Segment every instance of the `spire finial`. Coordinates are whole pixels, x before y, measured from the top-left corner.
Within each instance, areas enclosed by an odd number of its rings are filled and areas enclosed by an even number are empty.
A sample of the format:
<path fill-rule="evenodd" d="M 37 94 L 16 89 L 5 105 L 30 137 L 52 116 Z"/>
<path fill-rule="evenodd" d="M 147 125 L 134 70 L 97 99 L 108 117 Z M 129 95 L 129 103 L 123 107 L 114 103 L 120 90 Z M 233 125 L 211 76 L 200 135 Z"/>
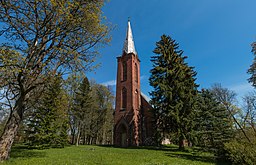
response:
<path fill-rule="evenodd" d="M 128 22 L 130 22 L 130 15 L 128 18 Z"/>

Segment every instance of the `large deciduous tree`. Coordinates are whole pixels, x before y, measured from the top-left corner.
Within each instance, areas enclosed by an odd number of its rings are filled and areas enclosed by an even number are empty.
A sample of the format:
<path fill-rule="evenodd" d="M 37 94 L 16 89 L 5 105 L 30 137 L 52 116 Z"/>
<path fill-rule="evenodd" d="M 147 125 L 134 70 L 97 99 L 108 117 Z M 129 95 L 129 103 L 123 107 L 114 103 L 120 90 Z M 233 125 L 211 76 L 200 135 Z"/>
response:
<path fill-rule="evenodd" d="M 238 109 L 235 105 L 236 99 L 236 93 L 228 89 L 221 86 L 221 84 L 214 84 L 210 90 L 213 94 L 215 99 L 224 107 L 229 114 L 230 117 L 233 121 L 233 125 L 239 129 L 240 129 L 242 133 L 249 143 L 251 143 L 251 141 L 247 134 L 246 133 L 245 129 L 244 129 L 242 124 L 236 117 L 237 112 L 238 114 Z"/>
<path fill-rule="evenodd" d="M 193 123 L 193 105 L 195 101 L 195 97 L 197 93 L 197 85 L 195 82 L 195 77 L 196 73 L 193 68 L 188 66 L 185 62 L 186 57 L 183 56 L 183 51 L 179 50 L 178 43 L 169 36 L 163 35 L 160 41 L 156 43 L 156 47 L 154 50 L 155 56 L 151 57 L 151 60 L 153 64 L 153 68 L 151 71 L 150 84 L 154 89 L 150 94 L 152 98 L 151 102 L 154 108 L 154 112 L 159 130 L 164 133 L 176 133 L 178 136 L 179 145 L 180 149 L 184 149 L 184 140 L 189 139 L 189 135 L 191 131 Z"/>
<path fill-rule="evenodd" d="M 4 104 L 9 106 L 10 111 L 10 115 L 0 139 L 0 161 L 8 159 L 13 141 L 23 117 L 26 106 L 30 98 L 33 97 L 33 90 L 48 82 L 48 77 L 55 75 L 58 72 L 77 71 L 83 69 L 89 69 L 91 68 L 97 54 L 96 45 L 107 43 L 109 41 L 108 34 L 108 27 L 102 23 L 102 15 L 101 8 L 104 4 L 104 0 L 73 0 L 69 1 L 63 0 L 18 0 L 14 1 L 10 0 L 0 0 L 0 21 L 1 25 L 0 34 L 4 37 L 6 42 L 1 45 L 0 50 L 0 88 L 5 91 L 5 95 Z"/>

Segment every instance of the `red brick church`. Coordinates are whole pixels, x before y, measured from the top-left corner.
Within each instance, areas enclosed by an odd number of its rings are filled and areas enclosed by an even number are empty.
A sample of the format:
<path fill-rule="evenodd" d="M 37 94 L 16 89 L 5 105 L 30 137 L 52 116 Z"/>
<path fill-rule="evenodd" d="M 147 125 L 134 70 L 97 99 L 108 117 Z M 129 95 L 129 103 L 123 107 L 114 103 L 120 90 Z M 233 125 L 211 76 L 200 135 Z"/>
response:
<path fill-rule="evenodd" d="M 118 65 L 117 72 L 116 97 L 116 101 L 114 117 L 114 145 L 122 147 L 132 146 L 147 145 L 152 139 L 153 133 L 152 122 L 152 116 L 150 112 L 151 106 L 141 94 L 140 83 L 140 62 L 139 57 L 135 49 L 130 21 L 128 21 L 127 33 L 122 52 L 122 56 L 118 57 L 117 58 Z"/>

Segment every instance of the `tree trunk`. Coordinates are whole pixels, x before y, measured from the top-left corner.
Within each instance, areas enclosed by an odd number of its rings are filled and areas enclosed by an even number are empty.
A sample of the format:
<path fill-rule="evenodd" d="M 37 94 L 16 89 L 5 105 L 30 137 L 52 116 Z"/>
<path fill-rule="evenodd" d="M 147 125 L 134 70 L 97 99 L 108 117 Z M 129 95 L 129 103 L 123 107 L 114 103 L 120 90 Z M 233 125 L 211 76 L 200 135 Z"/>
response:
<path fill-rule="evenodd" d="M 71 128 L 71 144 L 74 145 L 75 143 L 75 130 L 72 130 Z"/>
<path fill-rule="evenodd" d="M 76 142 L 76 146 L 80 145 L 79 144 L 80 138 L 80 129 L 78 129 L 77 137 Z"/>
<path fill-rule="evenodd" d="M 106 130 L 107 129 L 103 128 L 102 139 L 101 143 L 102 145 L 106 145 L 107 144 L 107 140 L 105 139 L 107 139 L 106 134 Z"/>
<path fill-rule="evenodd" d="M 3 133 L 0 139 L 0 162 L 8 159 L 11 149 L 13 143 L 16 135 L 18 131 L 19 126 L 21 121 L 21 117 L 20 116 L 17 112 L 18 111 L 13 111 L 15 112 L 11 113 L 9 118 L 5 126 L 4 132 Z"/>
<path fill-rule="evenodd" d="M 0 138 L 0 162 L 8 159 L 10 154 L 11 148 L 13 143 L 19 127 L 22 120 L 23 115 L 25 108 L 24 103 L 25 99 L 25 95 L 22 95 L 21 93 L 21 95 L 16 102 L 15 106 L 9 117 L 9 118 L 6 124 L 3 132 Z"/>
<path fill-rule="evenodd" d="M 87 144 L 86 143 L 86 136 L 84 132 L 83 134 L 83 145 Z"/>
<path fill-rule="evenodd" d="M 179 137 L 179 148 L 180 150 L 184 150 L 185 148 L 185 140 L 182 135 Z"/>

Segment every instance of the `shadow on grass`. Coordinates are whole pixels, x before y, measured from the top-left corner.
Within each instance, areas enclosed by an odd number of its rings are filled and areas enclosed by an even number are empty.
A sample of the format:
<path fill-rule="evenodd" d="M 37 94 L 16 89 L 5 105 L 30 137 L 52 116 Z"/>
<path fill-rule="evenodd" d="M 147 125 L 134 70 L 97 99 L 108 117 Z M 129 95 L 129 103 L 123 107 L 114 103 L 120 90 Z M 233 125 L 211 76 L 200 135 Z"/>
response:
<path fill-rule="evenodd" d="M 198 161 L 210 163 L 216 163 L 216 159 L 214 157 L 210 156 L 201 156 L 188 154 L 182 153 L 165 153 L 166 156 L 180 158 L 194 161 Z"/>
<path fill-rule="evenodd" d="M 38 157 L 36 158 L 46 157 L 46 153 L 42 150 L 42 151 L 29 148 L 25 146 L 17 145 L 19 146 L 14 146 L 11 151 L 11 158 L 25 158 Z"/>
<path fill-rule="evenodd" d="M 111 145 L 96 145 L 100 147 L 111 148 L 115 148 L 130 149 L 141 149 L 154 150 L 169 151 L 181 151 L 175 146 L 136 146 L 122 147 Z M 183 152 L 185 152 L 188 150 L 183 150 Z"/>
<path fill-rule="evenodd" d="M 179 158 L 185 159 L 193 161 L 197 161 L 209 163 L 215 163 L 217 165 L 229 165 L 229 163 L 227 162 L 222 161 L 218 160 L 213 156 L 203 156 L 190 154 L 178 153 L 165 153 L 166 156 L 174 157 Z"/>
<path fill-rule="evenodd" d="M 135 147 L 137 146 L 127 147 L 123 149 L 144 149 L 149 150 L 164 151 L 165 156 L 169 157 L 173 157 L 183 159 L 194 161 L 198 161 L 208 163 L 212 163 L 218 165 L 229 165 L 229 163 L 220 161 L 216 159 L 217 158 L 213 155 L 208 155 L 210 154 L 205 155 L 203 154 L 208 152 L 203 149 L 203 148 L 196 147 L 194 148 L 189 148 L 184 150 L 180 150 L 176 145 L 166 145 L 162 146 L 143 146 Z M 124 148 L 122 147 L 118 147 L 111 145 L 97 145 L 101 147 L 114 148 Z"/>

